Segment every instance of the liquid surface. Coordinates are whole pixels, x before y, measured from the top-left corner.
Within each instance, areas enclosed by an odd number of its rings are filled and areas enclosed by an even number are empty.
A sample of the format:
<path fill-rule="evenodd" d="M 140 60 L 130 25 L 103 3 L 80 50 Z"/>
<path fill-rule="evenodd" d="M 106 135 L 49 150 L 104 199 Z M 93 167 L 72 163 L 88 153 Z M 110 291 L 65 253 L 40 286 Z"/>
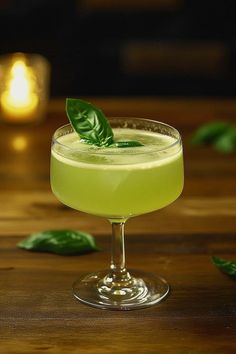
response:
<path fill-rule="evenodd" d="M 115 140 L 137 140 L 145 145 L 141 147 L 127 148 L 100 148 L 81 142 L 76 133 L 70 133 L 59 138 L 52 148 L 51 169 L 51 182 L 52 190 L 59 200 L 72 208 L 93 214 L 113 218 L 124 218 L 149 212 L 161 208 L 175 200 L 181 192 L 183 187 L 183 170 L 182 151 L 174 138 L 161 134 L 140 130 L 120 128 L 114 130 Z"/>

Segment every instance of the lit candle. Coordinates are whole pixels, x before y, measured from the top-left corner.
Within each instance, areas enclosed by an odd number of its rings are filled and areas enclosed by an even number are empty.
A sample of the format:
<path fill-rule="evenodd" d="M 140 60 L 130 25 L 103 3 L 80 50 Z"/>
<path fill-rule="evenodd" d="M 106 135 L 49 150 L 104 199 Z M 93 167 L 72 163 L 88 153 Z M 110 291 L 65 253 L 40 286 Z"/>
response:
<path fill-rule="evenodd" d="M 38 104 L 39 104 L 39 99 L 36 93 L 36 82 L 34 74 L 32 69 L 26 65 L 23 57 L 15 60 L 6 78 L 6 82 L 5 89 L 2 93 L 0 99 L 2 113 L 8 120 L 13 121 L 27 121 L 32 119 L 32 115 L 36 112 Z"/>

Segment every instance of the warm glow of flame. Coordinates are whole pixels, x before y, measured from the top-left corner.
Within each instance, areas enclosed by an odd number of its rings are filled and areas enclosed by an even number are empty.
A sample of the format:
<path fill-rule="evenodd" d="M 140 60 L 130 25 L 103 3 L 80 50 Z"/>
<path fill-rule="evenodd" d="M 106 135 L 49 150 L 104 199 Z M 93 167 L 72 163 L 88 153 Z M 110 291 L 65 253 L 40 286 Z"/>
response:
<path fill-rule="evenodd" d="M 15 137 L 14 137 L 12 141 L 12 145 L 13 149 L 19 152 L 24 151 L 27 147 L 28 143 L 26 138 L 23 136 L 17 136 Z"/>
<path fill-rule="evenodd" d="M 10 95 L 12 101 L 16 105 L 23 106 L 27 104 L 29 104 L 31 98 L 32 82 L 29 73 L 25 64 L 22 60 L 17 60 L 14 64 L 11 70 L 11 79 L 9 83 L 9 97 Z"/>
<path fill-rule="evenodd" d="M 23 59 L 17 59 L 14 63 L 9 73 L 6 88 L 1 97 L 1 101 L 2 109 L 7 115 L 12 116 L 13 119 L 18 117 L 19 118 L 27 119 L 35 110 L 38 104 L 38 97 L 35 92 L 35 77 L 31 68 L 27 67 Z"/>

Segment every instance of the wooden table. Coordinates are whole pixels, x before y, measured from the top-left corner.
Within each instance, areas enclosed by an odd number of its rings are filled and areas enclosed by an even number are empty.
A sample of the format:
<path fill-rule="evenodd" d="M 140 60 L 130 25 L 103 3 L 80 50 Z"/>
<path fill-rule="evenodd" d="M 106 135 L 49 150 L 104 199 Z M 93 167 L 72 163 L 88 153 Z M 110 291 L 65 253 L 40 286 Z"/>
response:
<path fill-rule="evenodd" d="M 196 354 L 210 353 L 231 354 L 236 353 L 236 283 L 214 267 L 209 257 L 213 254 L 236 259 L 236 155 L 223 156 L 208 148 L 194 149 L 190 147 L 188 139 L 193 129 L 206 120 L 223 119 L 234 121 L 236 114 L 236 100 L 200 100 L 141 98 L 92 98 L 108 115 L 142 116 L 162 120 L 176 126 L 183 134 L 185 149 L 185 166 L 186 182 L 182 198 L 163 210 L 132 219 L 127 223 L 127 252 L 128 266 L 162 274 L 171 285 L 171 295 L 160 304 L 147 309 L 127 312 L 105 311 L 85 306 L 71 296 L 71 283 L 81 272 L 102 269 L 109 264 L 110 226 L 105 220 L 69 209 L 58 202 L 50 190 L 49 177 L 50 138 L 55 128 L 67 122 L 64 111 L 64 99 L 50 102 L 47 119 L 38 126 L 11 126 L 1 123 L 0 159 L 0 207 L 0 353 L 74 353 L 95 353 Z M 65 257 L 49 254 L 27 252 L 16 248 L 16 242 L 33 232 L 53 228 L 71 228 L 80 229 L 94 234 L 102 251 L 83 256 Z"/>

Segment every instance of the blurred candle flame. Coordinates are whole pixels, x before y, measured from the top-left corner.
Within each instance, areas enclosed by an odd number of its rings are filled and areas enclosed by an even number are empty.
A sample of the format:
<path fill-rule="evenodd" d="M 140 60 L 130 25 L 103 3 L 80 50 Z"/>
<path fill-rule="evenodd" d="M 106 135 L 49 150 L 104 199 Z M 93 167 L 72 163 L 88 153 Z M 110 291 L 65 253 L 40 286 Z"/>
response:
<path fill-rule="evenodd" d="M 20 119 L 27 119 L 34 112 L 37 107 L 38 103 L 38 97 L 35 92 L 35 80 L 34 75 L 32 69 L 26 66 L 25 62 L 22 58 L 15 61 L 10 71 L 7 83 L 6 89 L 3 93 L 1 97 L 1 101 L 2 109 L 6 115 L 13 117 L 11 118 L 16 120 L 17 116 Z"/>

